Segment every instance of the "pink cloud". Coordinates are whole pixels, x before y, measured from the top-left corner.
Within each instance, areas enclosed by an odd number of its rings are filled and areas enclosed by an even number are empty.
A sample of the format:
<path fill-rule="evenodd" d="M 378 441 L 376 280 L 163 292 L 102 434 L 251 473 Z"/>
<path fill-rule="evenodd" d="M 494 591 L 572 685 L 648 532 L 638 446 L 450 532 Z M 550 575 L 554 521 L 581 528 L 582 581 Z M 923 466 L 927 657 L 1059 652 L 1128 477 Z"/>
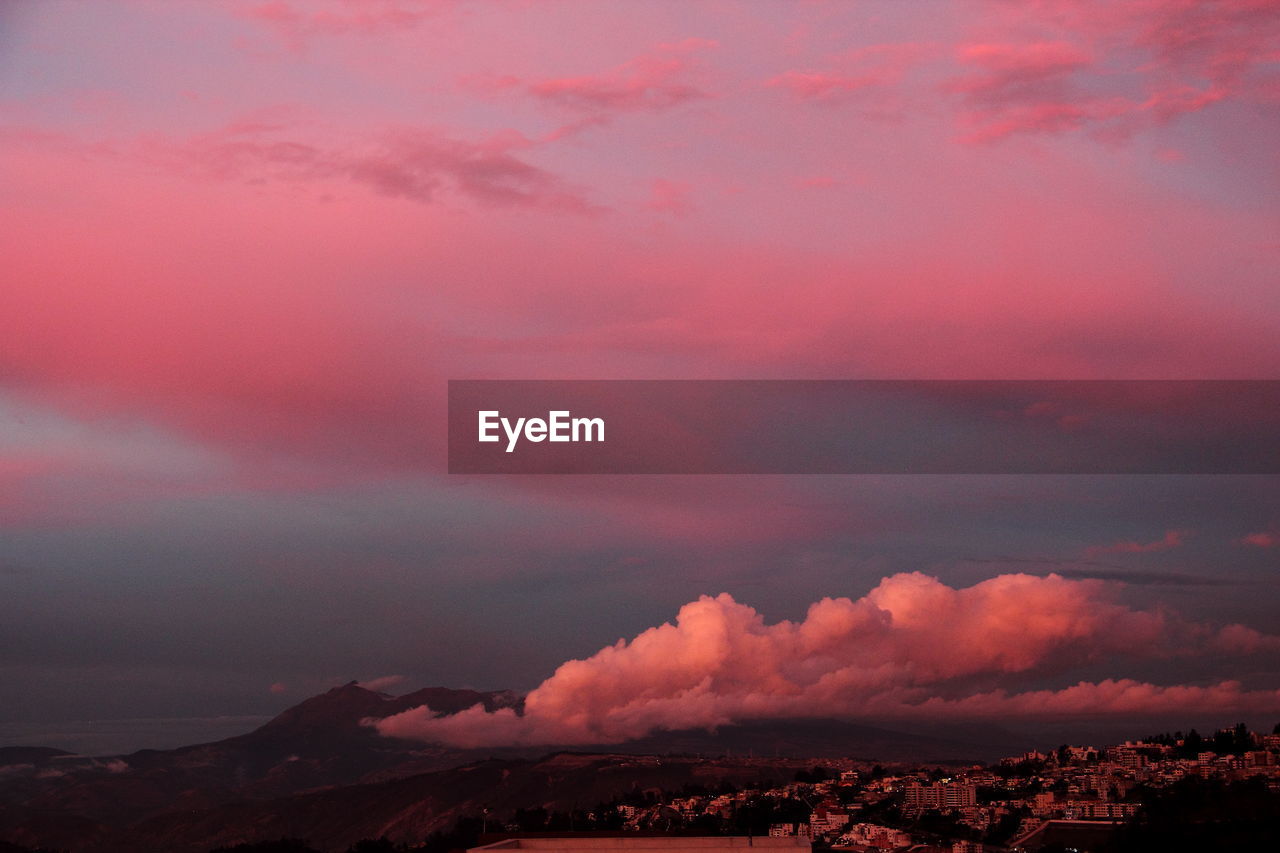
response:
<path fill-rule="evenodd" d="M 1063 42 L 1033 42 L 1022 44 L 989 43 L 965 45 L 959 49 L 959 60 L 976 71 L 954 81 L 950 86 L 965 96 L 970 110 L 965 120 L 975 128 L 969 138 L 978 141 L 992 140 L 1018 132 L 1055 132 L 1075 128 L 1107 116 L 1125 112 L 1125 105 L 1112 99 L 1080 96 L 1075 89 L 1077 75 L 1094 62 L 1090 55 L 1071 44 Z"/>
<path fill-rule="evenodd" d="M 1018 693 L 994 691 L 954 700 L 932 698 L 916 708 L 919 713 L 979 717 L 1013 715 L 1028 717 L 1183 714 L 1188 713 L 1273 713 L 1280 704 L 1280 690 L 1247 690 L 1240 682 L 1229 680 L 1206 686 L 1184 685 L 1163 686 L 1129 679 L 1107 679 L 1097 683 L 1083 682 L 1058 690 L 1041 690 Z"/>
<path fill-rule="evenodd" d="M 499 133 L 478 141 L 464 140 L 420 128 L 400 128 L 346 144 L 323 139 L 286 138 L 279 125 L 233 122 L 225 127 L 182 140 L 154 138 L 143 141 L 139 155 L 175 169 L 200 173 L 219 179 L 259 183 L 270 180 L 323 186 L 326 182 L 351 181 L 389 196 L 431 204 L 450 194 L 464 197 L 478 203 L 502 206 L 527 206 L 579 213 L 595 213 L 601 210 L 563 180 L 519 156 L 533 145 L 518 132 Z"/>
<path fill-rule="evenodd" d="M 875 75 L 864 75 L 858 76 L 825 71 L 789 71 L 769 80 L 768 85 L 787 89 L 800 98 L 810 100 L 820 100 L 882 84 L 882 79 Z"/>
<path fill-rule="evenodd" d="M 681 216 L 687 214 L 693 209 L 689 199 L 691 185 L 687 183 L 655 178 L 651 185 L 651 196 L 647 206 L 650 210 Z"/>
<path fill-rule="evenodd" d="M 715 726 L 737 721 L 788 716 L 928 714 L 941 710 L 981 716 L 1011 707 L 1045 713 L 1159 710 L 1179 700 L 1182 708 L 1252 706 L 1274 702 L 1277 692 L 1247 693 L 1232 685 L 1210 688 L 1157 686 L 1117 680 L 1025 694 L 974 692 L 973 687 L 994 676 L 1052 675 L 1083 663 L 1124 658 L 1153 658 L 1230 647 L 1240 651 L 1277 640 L 1235 625 L 1224 635 L 1159 612 L 1130 609 L 1109 599 L 1106 585 L 1096 581 L 1075 581 L 1056 576 L 1002 575 L 966 588 L 953 588 L 921 573 L 889 576 L 862 599 L 826 598 L 812 605 L 804 621 L 767 624 L 758 612 L 725 594 L 685 604 L 675 620 L 608 647 L 583 660 L 569 661 L 527 696 L 523 716 L 509 709 L 490 714 L 477 707 L 454 717 L 438 717 L 424 706 L 378 722 L 382 734 L 470 746 L 506 744 L 607 743 L 641 736 L 654 730 Z"/>
<path fill-rule="evenodd" d="M 1143 543 L 1132 541 L 1123 541 L 1107 545 L 1091 546 L 1085 550 L 1086 557 L 1093 557 L 1106 554 L 1126 554 L 1158 552 L 1178 547 L 1184 544 L 1186 539 L 1191 533 L 1187 530 L 1168 530 L 1162 539 Z"/>
<path fill-rule="evenodd" d="M 1240 624 L 1232 624 L 1224 627 L 1213 636 L 1212 643 L 1213 647 L 1228 653 L 1246 655 L 1266 651 L 1273 651 L 1280 647 L 1280 638 L 1266 635 L 1256 630 Z"/>
<path fill-rule="evenodd" d="M 359 682 L 358 685 L 365 689 L 376 692 L 384 692 L 389 689 L 398 686 L 406 681 L 406 677 L 402 675 L 387 675 Z"/>
<path fill-rule="evenodd" d="M 303 3 L 292 0 L 265 0 L 265 2 L 241 2 L 234 9 L 238 16 L 273 28 L 295 48 L 302 45 L 305 38 L 318 35 L 362 34 L 366 36 L 415 27 L 451 4 L 446 0 L 309 0 Z"/>
<path fill-rule="evenodd" d="M 961 89 L 970 93 L 1006 95 L 1012 90 L 1051 83 L 1090 66 L 1093 60 L 1089 54 L 1074 45 L 1063 42 L 1033 42 L 1022 44 L 971 44 L 963 46 L 959 52 L 961 61 L 978 69 L 982 72 L 957 84 Z"/>
<path fill-rule="evenodd" d="M 788 70 L 767 80 L 765 86 L 787 91 L 800 100 L 835 104 L 860 98 L 869 116 L 900 118 L 904 103 L 896 89 L 907 73 L 929 49 L 923 45 L 905 43 L 873 45 L 831 57 L 826 68 L 813 68 Z"/>
<path fill-rule="evenodd" d="M 602 73 L 545 79 L 527 83 L 525 90 L 534 97 L 547 103 L 600 117 L 622 112 L 639 111 L 660 111 L 710 96 L 685 78 L 697 67 L 696 54 L 718 46 L 715 41 L 691 38 L 676 43 L 658 45 L 650 51 Z"/>
<path fill-rule="evenodd" d="M 1239 541 L 1243 544 L 1259 548 L 1271 548 L 1280 546 L 1280 535 L 1270 531 L 1263 531 L 1246 535 Z"/>
<path fill-rule="evenodd" d="M 1050 0 L 1005 9 L 1010 33 L 1028 28 L 1058 32 L 1064 40 L 970 44 L 960 49 L 959 60 L 976 71 L 953 82 L 953 88 L 966 96 L 967 110 L 963 118 L 970 141 L 989 141 L 1019 133 L 1057 133 L 1085 128 L 1105 139 L 1117 139 L 1230 99 L 1273 103 L 1280 92 L 1272 61 L 1280 44 L 1280 9 L 1264 0 L 1181 0 L 1174 2 L 1105 3 L 1100 0 Z M 1074 45 L 1081 42 L 1090 44 L 1088 52 Z"/>

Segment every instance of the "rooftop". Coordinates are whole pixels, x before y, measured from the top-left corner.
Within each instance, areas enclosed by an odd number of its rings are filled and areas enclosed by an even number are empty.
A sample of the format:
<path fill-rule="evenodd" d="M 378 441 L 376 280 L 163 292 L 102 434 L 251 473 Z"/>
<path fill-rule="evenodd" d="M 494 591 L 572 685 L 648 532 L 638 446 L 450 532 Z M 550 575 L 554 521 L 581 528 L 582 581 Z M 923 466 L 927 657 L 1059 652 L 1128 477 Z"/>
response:
<path fill-rule="evenodd" d="M 796 837 L 688 836 L 585 836 L 532 837 L 510 838 L 472 849 L 468 853 L 484 851 L 531 850 L 548 852 L 553 851 L 613 850 L 626 851 L 660 851 L 664 853 L 686 853 L 686 851 L 743 850 L 750 848 L 766 848 L 776 850 L 809 850 L 811 846 L 809 839 Z"/>

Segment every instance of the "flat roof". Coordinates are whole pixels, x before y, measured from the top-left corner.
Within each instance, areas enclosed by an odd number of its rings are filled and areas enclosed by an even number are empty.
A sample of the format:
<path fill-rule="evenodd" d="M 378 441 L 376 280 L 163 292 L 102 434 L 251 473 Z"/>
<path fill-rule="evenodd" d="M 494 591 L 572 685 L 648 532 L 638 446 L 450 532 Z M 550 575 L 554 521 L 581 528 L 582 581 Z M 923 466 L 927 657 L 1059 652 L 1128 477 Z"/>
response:
<path fill-rule="evenodd" d="M 506 839 L 471 849 L 469 853 L 477 851 L 530 850 L 543 851 L 624 850 L 631 851 L 654 850 L 672 853 L 726 849 L 768 848 L 773 849 L 811 849 L 811 841 L 798 837 L 696 836 L 582 836 L 526 837 Z"/>

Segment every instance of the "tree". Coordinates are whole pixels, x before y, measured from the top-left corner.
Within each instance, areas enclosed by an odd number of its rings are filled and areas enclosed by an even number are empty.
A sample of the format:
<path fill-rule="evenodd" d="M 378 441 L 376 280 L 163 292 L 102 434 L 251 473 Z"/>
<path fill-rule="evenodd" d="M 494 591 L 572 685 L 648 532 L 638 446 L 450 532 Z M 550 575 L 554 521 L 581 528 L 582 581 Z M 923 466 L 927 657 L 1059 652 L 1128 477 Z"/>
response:
<path fill-rule="evenodd" d="M 214 849 L 211 853 L 320 853 L 303 840 L 295 838 L 281 838 L 276 840 L 247 843 L 243 843 L 230 847 L 222 847 Z"/>
<path fill-rule="evenodd" d="M 1020 828 L 1023 818 L 1029 815 L 1030 811 L 1024 808 L 1017 808 L 1004 815 L 1000 819 L 990 830 L 985 840 L 989 843 L 997 845 L 1002 845 L 1014 836 Z"/>
<path fill-rule="evenodd" d="M 1254 850 L 1273 849 L 1275 838 L 1280 838 L 1280 795 L 1270 790 L 1264 780 L 1254 779 L 1225 783 L 1220 780 L 1202 780 L 1192 776 L 1166 788 L 1151 790 L 1137 818 L 1119 829 L 1105 850 L 1128 853 L 1200 853 L 1210 850 Z"/>
<path fill-rule="evenodd" d="M 348 849 L 347 853 L 398 853 L 407 849 L 403 846 L 397 846 L 386 837 L 375 839 L 363 839 L 357 842 Z"/>
<path fill-rule="evenodd" d="M 831 774 L 826 768 L 819 766 L 814 766 L 809 770 L 799 769 L 795 774 L 795 781 L 803 783 L 818 783 L 826 781 L 831 778 Z"/>
<path fill-rule="evenodd" d="M 4 841 L 0 841 L 0 853 L 64 853 L 61 851 L 53 851 L 42 848 L 32 848 Z"/>

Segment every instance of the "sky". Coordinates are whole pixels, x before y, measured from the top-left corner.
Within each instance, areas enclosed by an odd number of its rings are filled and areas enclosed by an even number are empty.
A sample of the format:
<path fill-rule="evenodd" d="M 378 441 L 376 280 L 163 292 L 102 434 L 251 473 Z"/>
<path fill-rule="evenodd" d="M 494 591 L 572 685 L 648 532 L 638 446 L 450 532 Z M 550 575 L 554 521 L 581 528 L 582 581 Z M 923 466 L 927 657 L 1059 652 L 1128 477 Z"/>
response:
<path fill-rule="evenodd" d="M 626 737 L 658 726 L 701 725 L 804 710 L 880 717 L 1183 714 L 1269 725 L 1280 717 L 1280 481 L 1267 476 L 1019 476 L 493 477 L 445 473 L 445 381 L 470 378 L 1275 379 L 1280 371 L 1280 9 L 1267 0 L 858 2 L 301 0 L 0 0 L 0 740 L 95 750 L 162 746 L 229 733 L 342 681 L 536 690 L 525 720 L 474 715 L 446 724 L 421 711 L 389 724 L 410 735 L 481 744 Z M 1033 628 L 1040 640 L 1014 660 L 1003 652 Z"/>

